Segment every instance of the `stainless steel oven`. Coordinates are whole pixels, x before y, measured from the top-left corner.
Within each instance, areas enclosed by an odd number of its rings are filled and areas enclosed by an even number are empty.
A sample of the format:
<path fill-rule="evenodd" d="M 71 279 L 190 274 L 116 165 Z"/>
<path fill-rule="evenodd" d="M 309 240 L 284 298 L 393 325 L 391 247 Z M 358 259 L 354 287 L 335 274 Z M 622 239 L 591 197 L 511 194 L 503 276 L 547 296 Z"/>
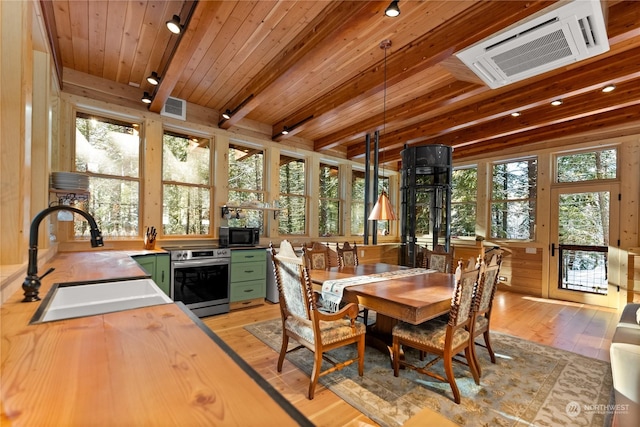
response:
<path fill-rule="evenodd" d="M 163 248 L 170 252 L 171 261 L 170 268 L 170 296 L 175 301 L 181 301 L 195 314 L 200 317 L 229 312 L 230 288 L 230 250 L 226 248 L 190 248 L 180 247 L 178 248 Z"/>

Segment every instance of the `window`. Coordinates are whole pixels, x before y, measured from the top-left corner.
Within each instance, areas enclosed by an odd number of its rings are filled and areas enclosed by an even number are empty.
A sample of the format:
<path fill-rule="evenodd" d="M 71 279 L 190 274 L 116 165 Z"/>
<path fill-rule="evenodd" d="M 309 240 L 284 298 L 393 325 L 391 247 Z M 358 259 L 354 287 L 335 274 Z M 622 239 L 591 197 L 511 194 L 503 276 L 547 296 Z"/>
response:
<path fill-rule="evenodd" d="M 261 202 L 265 202 L 264 177 L 264 152 L 260 149 L 244 147 L 236 144 L 229 144 L 229 191 L 228 200 L 231 205 L 237 206 L 256 201 Z M 258 210 L 247 209 L 241 210 L 238 216 L 236 211 L 231 210 L 232 216 L 228 221 L 228 226 L 241 227 L 258 227 L 263 229 L 264 219 L 264 211 Z M 237 214 L 235 219 L 232 215 Z"/>
<path fill-rule="evenodd" d="M 492 180 L 491 225 L 491 237 L 512 239 L 531 240 L 535 238 L 534 232 L 536 195 L 537 159 L 529 159 L 498 164 L 493 165 Z"/>
<path fill-rule="evenodd" d="M 210 139 L 187 136 L 165 131 L 163 138 L 163 163 L 162 168 L 163 190 L 163 235 L 210 235 L 210 200 L 211 194 L 210 177 L 211 173 L 210 162 Z"/>
<path fill-rule="evenodd" d="M 478 181 L 477 167 L 456 169 L 452 171 L 451 222 L 451 235 L 456 237 L 463 236 L 475 236 L 476 217 L 477 179 Z"/>
<path fill-rule="evenodd" d="M 319 184 L 320 188 L 319 213 L 319 235 L 323 237 L 340 234 L 340 226 L 339 228 L 340 219 L 339 214 L 340 210 L 339 187 L 340 182 L 339 177 L 339 167 L 321 163 L 319 167 Z"/>
<path fill-rule="evenodd" d="M 365 172 L 352 170 L 351 187 L 352 191 L 351 196 L 351 208 L 350 212 L 351 224 L 351 235 L 357 235 L 361 236 L 364 235 L 364 228 L 367 220 L 364 216 L 365 183 Z"/>
<path fill-rule="evenodd" d="M 282 154 L 280 158 L 279 178 L 280 184 L 280 188 L 279 205 L 281 210 L 279 216 L 279 234 L 304 234 L 306 230 L 306 224 L 305 220 L 306 210 L 306 204 L 305 189 L 306 185 L 305 174 L 305 160 L 292 157 Z"/>
<path fill-rule="evenodd" d="M 556 169 L 556 182 L 560 183 L 577 182 L 608 179 L 615 179 L 617 176 L 617 149 L 607 149 L 605 150 L 595 151 L 557 156 Z"/>
<path fill-rule="evenodd" d="M 96 117 L 79 111 L 76 115 L 75 150 L 75 171 L 86 173 L 89 177 L 89 190 L 91 195 L 86 209 L 95 219 L 104 237 L 136 236 L 140 235 L 139 226 L 140 160 L 141 141 L 138 129 L 139 125 L 101 117 Z M 77 221 L 74 226 L 74 237 L 89 237 L 88 224 L 84 221 Z"/>

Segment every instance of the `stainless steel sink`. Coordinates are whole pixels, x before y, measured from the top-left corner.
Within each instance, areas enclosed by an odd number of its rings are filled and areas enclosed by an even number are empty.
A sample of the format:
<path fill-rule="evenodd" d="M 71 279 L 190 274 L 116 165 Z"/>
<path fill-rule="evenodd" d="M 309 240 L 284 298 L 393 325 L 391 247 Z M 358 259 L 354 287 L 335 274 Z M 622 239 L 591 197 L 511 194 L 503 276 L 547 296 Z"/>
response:
<path fill-rule="evenodd" d="M 39 323 L 72 318 L 82 317 L 174 302 L 149 278 L 117 281 L 86 283 L 77 283 L 55 284 L 46 295 L 30 323 Z"/>

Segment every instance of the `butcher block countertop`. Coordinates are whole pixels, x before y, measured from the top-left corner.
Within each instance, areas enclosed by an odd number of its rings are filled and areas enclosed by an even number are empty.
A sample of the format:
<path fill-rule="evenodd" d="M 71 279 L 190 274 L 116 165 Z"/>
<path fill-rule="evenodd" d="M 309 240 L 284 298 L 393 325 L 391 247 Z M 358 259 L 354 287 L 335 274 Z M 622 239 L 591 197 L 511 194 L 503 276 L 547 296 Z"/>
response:
<path fill-rule="evenodd" d="M 2 305 L 0 312 L 2 336 L 1 348 L 1 403 L 0 426 L 261 426 L 313 425 L 241 359 L 181 303 L 175 303 L 73 319 L 30 325 L 30 321 L 40 302 L 22 303 L 22 289 Z M 79 253 L 59 253 L 50 262 L 39 268 L 40 275 L 50 267 L 55 267 L 55 271 L 43 279 L 40 294 L 42 299 L 54 283 L 143 277 L 147 274 L 130 258 L 131 252 L 109 251 L 92 251 Z"/>

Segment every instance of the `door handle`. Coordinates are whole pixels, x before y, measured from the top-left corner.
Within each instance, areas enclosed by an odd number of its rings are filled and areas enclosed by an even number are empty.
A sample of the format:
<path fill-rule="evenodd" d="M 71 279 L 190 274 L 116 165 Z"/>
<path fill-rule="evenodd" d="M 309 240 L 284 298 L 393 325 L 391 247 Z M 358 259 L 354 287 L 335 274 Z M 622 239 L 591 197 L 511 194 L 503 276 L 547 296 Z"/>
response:
<path fill-rule="evenodd" d="M 552 257 L 555 256 L 555 243 L 552 243 L 551 246 L 551 255 Z"/>

